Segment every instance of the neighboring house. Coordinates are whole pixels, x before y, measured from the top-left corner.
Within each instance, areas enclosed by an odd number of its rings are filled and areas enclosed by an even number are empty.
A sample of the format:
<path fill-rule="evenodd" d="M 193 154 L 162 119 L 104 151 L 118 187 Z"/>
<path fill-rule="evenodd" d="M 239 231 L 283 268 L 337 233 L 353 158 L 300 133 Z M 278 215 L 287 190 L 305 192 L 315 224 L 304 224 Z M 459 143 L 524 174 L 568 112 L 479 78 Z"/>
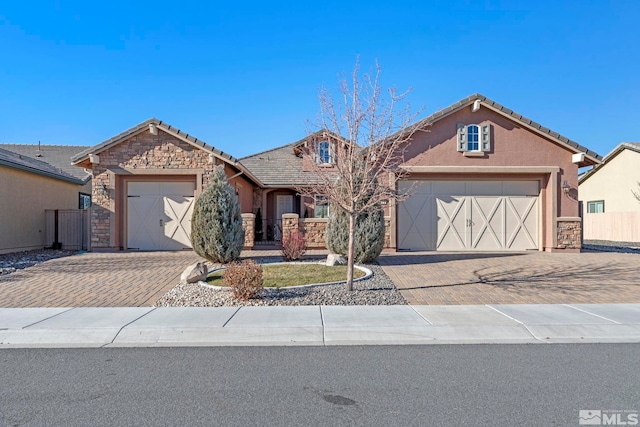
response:
<path fill-rule="evenodd" d="M 410 196 L 399 204 L 389 203 L 385 208 L 387 231 L 386 247 L 399 250 L 485 251 L 557 250 L 578 251 L 581 246 L 581 224 L 577 201 L 578 168 L 599 164 L 600 155 L 476 93 L 417 123 L 420 128 L 405 151 L 404 174 L 397 183 L 398 190 L 409 192 Z M 93 171 L 92 249 L 180 249 L 189 247 L 190 215 L 194 199 L 205 188 L 214 165 L 223 164 L 232 185 L 239 195 L 245 225 L 254 230 L 253 217 L 259 210 L 265 224 L 255 224 L 256 236 L 265 240 L 279 239 L 282 214 L 291 214 L 300 221 L 297 227 L 308 233 L 315 233 L 315 243 L 331 208 L 320 195 L 314 199 L 301 197 L 295 189 L 314 184 L 313 161 L 329 173 L 333 170 L 335 142 L 344 139 L 325 131 L 319 131 L 297 142 L 245 157 L 239 160 L 157 119 L 150 119 L 74 157 L 74 164 Z M 253 232 L 244 243 L 253 247 Z"/>
<path fill-rule="evenodd" d="M 606 156 L 601 164 L 590 170 L 580 177 L 579 184 L 579 197 L 582 207 L 584 226 L 584 240 L 603 240 L 623 242 L 640 242 L 640 202 L 633 193 L 640 194 L 640 143 L 623 142 L 616 147 Z"/>
<path fill-rule="evenodd" d="M 46 231 L 45 210 L 66 209 L 77 209 L 82 205 L 87 208 L 91 191 L 90 175 L 80 169 L 73 167 L 70 162 L 71 155 L 87 147 L 9 144 L 0 144 L 0 219 L 0 253 L 4 253 L 42 248 L 47 244 Z"/>

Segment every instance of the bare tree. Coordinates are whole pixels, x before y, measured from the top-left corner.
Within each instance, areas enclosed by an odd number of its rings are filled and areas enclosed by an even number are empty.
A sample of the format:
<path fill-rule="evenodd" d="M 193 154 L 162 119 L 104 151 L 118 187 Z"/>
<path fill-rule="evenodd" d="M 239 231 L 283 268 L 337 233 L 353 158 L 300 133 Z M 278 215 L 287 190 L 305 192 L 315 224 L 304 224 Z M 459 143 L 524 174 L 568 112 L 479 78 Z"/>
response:
<path fill-rule="evenodd" d="M 338 208 L 345 212 L 349 218 L 347 290 L 353 290 L 354 238 L 358 216 L 373 210 L 386 203 L 403 199 L 407 196 L 396 191 L 396 180 L 405 174 L 399 167 L 404 161 L 404 153 L 418 126 L 413 123 L 418 113 L 412 114 L 406 98 L 410 90 L 400 93 L 393 87 L 384 92 L 380 83 L 381 69 L 377 61 L 374 72 L 361 74 L 357 60 L 354 69 L 348 78 L 345 74 L 339 81 L 339 96 L 335 99 L 325 86 L 319 92 L 320 111 L 318 127 L 327 132 L 315 132 L 303 155 L 317 185 L 297 189 L 302 195 L 313 197 L 321 194 L 329 203 L 332 208 Z"/>
<path fill-rule="evenodd" d="M 631 190 L 635 198 L 640 202 L 640 190 L 637 192 L 636 192 L 632 190 Z M 640 187 L 640 182 L 638 182 L 638 186 Z"/>

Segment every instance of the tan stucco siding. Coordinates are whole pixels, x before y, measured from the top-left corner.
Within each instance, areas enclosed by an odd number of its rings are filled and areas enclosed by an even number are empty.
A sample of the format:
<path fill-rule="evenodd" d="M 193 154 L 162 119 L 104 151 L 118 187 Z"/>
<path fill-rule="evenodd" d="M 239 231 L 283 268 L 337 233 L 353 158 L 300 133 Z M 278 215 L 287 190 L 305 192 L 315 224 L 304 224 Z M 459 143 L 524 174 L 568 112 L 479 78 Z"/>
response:
<path fill-rule="evenodd" d="M 572 163 L 572 153 L 566 149 L 483 106 L 478 112 L 471 112 L 471 108 L 465 108 L 440 120 L 426 128 L 426 132 L 417 132 L 405 154 L 405 165 L 412 166 L 502 167 L 525 166 L 543 167 L 550 166 L 561 168 L 556 182 L 557 206 L 557 217 L 574 217 L 578 215 L 578 200 L 565 196 L 560 187 L 565 180 L 573 189 L 577 189 L 578 181 L 578 166 Z M 491 150 L 485 157 L 467 157 L 457 150 L 457 123 L 472 124 L 491 124 Z"/>
<path fill-rule="evenodd" d="M 18 251 L 41 248 L 45 246 L 45 209 L 77 209 L 79 205 L 79 192 L 91 194 L 91 183 L 81 186 L 71 183 L 26 172 L 0 165 L 0 253 L 4 253 Z"/>
<path fill-rule="evenodd" d="M 579 199 L 583 202 L 585 214 L 587 210 L 587 202 L 605 200 L 605 212 L 635 212 L 640 211 L 640 203 L 634 196 L 632 191 L 638 192 L 640 188 L 638 184 L 640 180 L 640 153 L 625 149 L 614 157 L 610 159 L 579 186 Z"/>
<path fill-rule="evenodd" d="M 253 195 L 255 186 L 242 176 L 238 176 L 229 180 L 229 185 L 236 189 L 238 196 L 242 213 L 253 213 Z M 227 165 L 225 168 L 227 175 L 231 177 L 237 173 L 234 169 Z"/>

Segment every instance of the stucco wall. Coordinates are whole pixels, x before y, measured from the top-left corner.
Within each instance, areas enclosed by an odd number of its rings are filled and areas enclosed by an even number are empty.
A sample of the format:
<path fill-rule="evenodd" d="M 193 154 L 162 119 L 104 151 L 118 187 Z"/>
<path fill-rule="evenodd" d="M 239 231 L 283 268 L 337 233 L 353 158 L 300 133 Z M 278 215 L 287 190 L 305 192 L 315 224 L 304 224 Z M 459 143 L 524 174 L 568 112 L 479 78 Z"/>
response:
<path fill-rule="evenodd" d="M 405 153 L 405 165 L 411 167 L 440 167 L 455 169 L 453 173 L 442 169 L 437 173 L 413 173 L 407 178 L 428 179 L 494 180 L 509 179 L 534 179 L 540 181 L 541 250 L 551 250 L 558 247 L 558 240 L 567 241 L 566 235 L 560 228 L 560 221 L 576 220 L 579 212 L 579 204 L 577 196 L 578 174 L 578 166 L 572 162 L 572 152 L 566 148 L 524 126 L 509 119 L 485 106 L 481 106 L 480 111 L 472 112 L 470 107 L 463 108 L 415 134 Z M 469 156 L 457 151 L 457 123 L 482 125 L 491 123 L 491 150 L 480 156 Z M 565 246 L 566 249 L 576 249 L 580 243 L 573 241 Z M 561 189 L 564 181 L 572 190 L 567 194 Z"/>
<path fill-rule="evenodd" d="M 405 155 L 406 165 L 413 166 L 479 166 L 484 167 L 499 166 L 558 166 L 560 171 L 557 182 L 557 216 L 570 217 L 578 216 L 578 200 L 564 197 L 560 187 L 565 180 L 575 190 L 578 184 L 577 179 L 578 166 L 572 163 L 571 152 L 547 139 L 540 136 L 497 113 L 485 107 L 474 113 L 467 107 L 451 115 L 444 118 L 427 128 L 427 132 L 418 132 L 409 146 Z M 492 150 L 483 157 L 467 157 L 457 151 L 456 140 L 457 123 L 472 124 L 492 123 Z"/>
<path fill-rule="evenodd" d="M 45 209 L 77 209 L 79 205 L 79 192 L 91 193 L 91 183 L 83 186 L 18 170 L 0 165 L 0 253 L 19 251 L 45 247 Z"/>
<path fill-rule="evenodd" d="M 634 197 L 632 190 L 636 192 L 640 191 L 638 184 L 640 180 L 640 153 L 625 149 L 609 160 L 596 172 L 585 180 L 579 187 L 579 199 L 583 202 L 585 215 L 587 215 L 587 202 L 605 200 L 605 212 L 635 212 L 640 211 L 640 202 Z"/>

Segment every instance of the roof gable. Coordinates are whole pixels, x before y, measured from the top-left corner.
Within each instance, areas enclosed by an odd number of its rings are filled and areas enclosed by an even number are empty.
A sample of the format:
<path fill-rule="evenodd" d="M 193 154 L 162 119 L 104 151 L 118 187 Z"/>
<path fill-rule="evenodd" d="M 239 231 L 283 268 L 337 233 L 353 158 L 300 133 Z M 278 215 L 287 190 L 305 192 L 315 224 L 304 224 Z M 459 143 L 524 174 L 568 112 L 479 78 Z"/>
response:
<path fill-rule="evenodd" d="M 210 153 L 224 161 L 233 164 L 238 163 L 236 158 L 220 150 L 193 136 L 174 127 L 167 123 L 155 118 L 151 118 L 128 129 L 113 137 L 74 156 L 71 160 L 76 164 L 88 159 L 89 154 L 97 154 L 123 142 L 130 138 L 151 128 L 155 127 L 194 146 Z"/>
<path fill-rule="evenodd" d="M 605 156 L 601 163 L 596 166 L 579 177 L 579 185 L 586 181 L 589 177 L 593 176 L 598 171 L 609 163 L 609 162 L 623 151 L 628 150 L 633 152 L 640 153 L 640 143 L 623 142 L 618 145 L 610 152 Z"/>
<path fill-rule="evenodd" d="M 565 148 L 572 153 L 585 153 L 585 161 L 578 166 L 585 166 L 599 164 L 603 157 L 583 146 L 525 117 L 478 93 L 475 93 L 447 107 L 432 114 L 411 127 L 413 129 L 423 129 L 443 118 L 448 116 L 466 107 L 476 107 L 480 108 L 483 106 L 517 123 L 535 133 Z"/>

